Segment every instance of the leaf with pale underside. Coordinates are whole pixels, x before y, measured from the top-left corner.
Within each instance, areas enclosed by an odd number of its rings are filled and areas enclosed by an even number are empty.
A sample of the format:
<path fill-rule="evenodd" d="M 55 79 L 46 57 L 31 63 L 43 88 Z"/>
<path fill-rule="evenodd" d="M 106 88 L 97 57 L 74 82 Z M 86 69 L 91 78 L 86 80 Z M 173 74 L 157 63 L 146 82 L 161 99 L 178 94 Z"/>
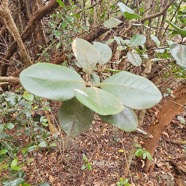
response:
<path fill-rule="evenodd" d="M 61 127 L 67 135 L 72 136 L 70 137 L 75 137 L 81 133 L 87 130 L 90 126 L 93 120 L 94 116 L 94 112 L 80 103 L 76 98 L 73 98 L 73 99 L 63 102 L 59 110 L 58 114 L 59 122 Z"/>
<path fill-rule="evenodd" d="M 146 41 L 146 37 L 144 35 L 140 34 L 137 34 L 133 36 L 130 40 L 130 46 L 133 47 L 139 46 L 144 44 Z"/>
<path fill-rule="evenodd" d="M 80 90 L 78 89 L 75 90 L 75 97 L 84 105 L 95 112 L 101 115 L 109 115 L 116 114 L 120 112 L 124 109 L 124 107 L 118 98 L 106 91 L 95 87 L 88 87 Z"/>
<path fill-rule="evenodd" d="M 22 71 L 20 75 L 20 80 L 23 87 L 28 91 L 38 96 L 50 99 L 57 100 L 66 100 L 70 99 L 74 97 L 74 89 L 77 88 L 81 89 L 82 88 L 86 86 L 85 82 L 84 81 L 77 72 L 69 68 L 57 65 L 45 63 L 40 63 L 33 65 Z"/>
<path fill-rule="evenodd" d="M 114 18 L 110 18 L 110 19 L 105 21 L 104 24 L 105 27 L 110 29 L 113 28 L 117 27 L 118 25 L 122 23 L 123 22 L 118 19 Z"/>
<path fill-rule="evenodd" d="M 146 109 L 152 107 L 158 103 L 161 100 L 162 96 L 161 92 L 158 89 L 153 83 L 146 78 L 127 72 L 123 71 L 116 74 L 103 81 L 103 82 L 97 85 L 98 86 L 114 95 L 119 98 L 124 105 L 131 108 L 136 109 Z"/>
<path fill-rule="evenodd" d="M 186 46 L 184 45 L 173 43 L 175 44 L 171 44 L 170 47 L 170 51 L 172 55 L 175 59 L 177 64 L 185 68 L 186 68 Z"/>
<path fill-rule="evenodd" d="M 136 19 L 140 17 L 140 16 L 134 13 L 134 11 L 123 3 L 122 2 L 118 2 L 117 5 L 119 6 L 120 10 L 123 14 L 126 19 L 129 20 Z"/>
<path fill-rule="evenodd" d="M 98 42 L 94 42 L 93 46 L 94 46 L 97 51 L 98 55 L 98 60 L 99 64 L 103 65 L 109 61 L 112 56 L 112 51 L 110 47 L 106 44 Z"/>
<path fill-rule="evenodd" d="M 95 67 L 98 62 L 98 55 L 96 50 L 94 46 L 87 41 L 83 39 L 77 38 L 73 40 L 72 47 L 73 52 L 79 64 L 84 70 L 86 73 L 91 74 Z"/>
<path fill-rule="evenodd" d="M 114 126 L 118 127 L 120 129 L 125 131 L 126 132 L 130 132 L 135 131 L 138 125 L 138 120 L 136 115 L 134 111 L 130 108 L 125 107 L 125 109 L 121 112 L 119 114 L 113 115 L 103 116 L 99 115 L 102 120 L 106 123 L 111 124 Z"/>
<path fill-rule="evenodd" d="M 135 52 L 131 51 L 130 50 L 127 54 L 127 59 L 128 57 L 129 62 L 135 66 L 140 66 L 142 64 L 142 60 L 140 56 L 140 55 Z"/>

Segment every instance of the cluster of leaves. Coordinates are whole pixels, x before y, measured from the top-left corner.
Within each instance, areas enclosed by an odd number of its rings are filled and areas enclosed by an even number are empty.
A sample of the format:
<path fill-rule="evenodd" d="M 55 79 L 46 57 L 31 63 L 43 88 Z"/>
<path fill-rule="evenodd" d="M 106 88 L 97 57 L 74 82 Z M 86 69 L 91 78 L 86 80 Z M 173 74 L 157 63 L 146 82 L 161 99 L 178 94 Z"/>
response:
<path fill-rule="evenodd" d="M 120 178 L 118 182 L 117 181 L 116 186 L 130 186 L 132 184 L 129 183 L 129 179 L 121 178 Z"/>
<path fill-rule="evenodd" d="M 133 109 L 146 109 L 151 107 L 158 103 L 161 100 L 162 96 L 160 92 L 154 84 L 145 78 L 125 71 L 117 73 L 101 82 L 101 80 L 96 72 L 98 71 L 96 65 L 103 66 L 108 62 L 112 55 L 112 52 L 108 45 L 102 43 L 96 42 L 92 45 L 88 42 L 82 39 L 76 38 L 72 44 L 72 48 L 77 61 L 77 65 L 82 68 L 86 74 L 85 76 L 85 80 L 76 72 L 72 69 L 62 66 L 44 63 L 36 64 L 22 71 L 20 75 L 20 80 L 24 88 L 30 92 L 36 95 L 50 99 L 64 101 L 59 111 L 59 121 L 63 130 L 69 135 L 73 137 L 79 134 L 89 128 L 94 117 L 94 113 L 97 113 L 103 121 L 113 125 L 127 132 L 130 132 L 136 130 L 138 123 L 137 117 Z"/>
<path fill-rule="evenodd" d="M 83 158 L 84 164 L 82 165 L 81 170 L 86 170 L 86 169 L 90 171 L 92 170 L 92 165 L 89 161 L 86 155 L 84 154 L 83 153 Z"/>
<path fill-rule="evenodd" d="M 22 166 L 33 161 L 33 157 L 30 157 L 30 152 L 35 152 L 44 148 L 52 149 L 57 145 L 53 142 L 54 140 L 51 136 L 46 127 L 48 126 L 46 118 L 44 117 L 43 110 L 50 110 L 48 102 L 41 100 L 41 98 L 36 97 L 29 93 L 21 90 L 17 90 L 17 93 L 9 92 L 5 92 L 0 95 L 0 114 L 1 112 L 0 121 L 0 172 L 7 172 L 8 177 L 2 178 L 3 185 L 8 186 L 17 186 L 21 184 L 24 186 L 30 185 L 24 181 L 25 174 L 23 170 L 22 171 Z M 20 160 L 20 153 L 22 157 Z"/>
<path fill-rule="evenodd" d="M 140 157 L 142 157 L 142 159 L 146 159 L 146 158 L 151 161 L 153 160 L 153 159 L 150 153 L 143 148 L 142 148 L 140 144 L 136 144 L 136 148 L 137 148 L 135 152 L 135 156 Z"/>

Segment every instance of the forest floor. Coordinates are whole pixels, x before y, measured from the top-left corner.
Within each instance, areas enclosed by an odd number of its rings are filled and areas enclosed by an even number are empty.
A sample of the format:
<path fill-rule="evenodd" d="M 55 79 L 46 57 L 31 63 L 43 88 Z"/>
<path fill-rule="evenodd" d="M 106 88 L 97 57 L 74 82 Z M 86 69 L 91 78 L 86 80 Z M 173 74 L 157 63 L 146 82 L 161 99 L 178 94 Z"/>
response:
<path fill-rule="evenodd" d="M 175 117 L 162 134 L 154 155 L 151 168 L 149 172 L 144 171 L 145 162 L 142 158 L 134 156 L 135 149 L 135 143 L 141 144 L 143 146 L 149 136 L 138 132 L 126 133 L 110 125 L 103 123 L 98 119 L 94 121 L 91 128 L 86 132 L 74 139 L 63 137 L 61 143 L 58 140 L 58 146 L 52 150 L 44 150 L 29 154 L 28 159 L 33 158 L 32 162 L 22 167 L 26 174 L 26 181 L 32 185 L 36 186 L 40 183 L 48 183 L 52 186 L 114 186 L 118 182 L 120 178 L 128 178 L 131 185 L 140 186 L 172 186 L 176 185 L 181 186 L 186 186 L 186 147 L 184 143 L 186 131 L 186 125 L 181 124 Z M 143 124 L 141 127 L 145 131 L 153 122 L 158 111 L 158 107 L 147 110 Z M 87 169 L 83 170 L 81 169 L 82 165 L 89 165 L 90 170 Z M 83 154 L 87 157 L 88 161 L 83 160 Z M 0 176 L 5 176 L 6 172 L 2 172 Z M 22 135 L 23 143 L 27 141 Z"/>
<path fill-rule="evenodd" d="M 96 117 L 90 129 L 74 139 L 67 137 L 60 131 L 60 140 L 56 139 L 57 147 L 50 149 L 44 148 L 34 152 L 29 153 L 26 157 L 26 163 L 22 168 L 26 176 L 25 181 L 33 186 L 38 186 L 42 183 L 47 183 L 51 186 L 107 186 L 124 185 L 120 179 L 129 179 L 129 183 L 133 186 L 186 186 L 186 125 L 181 123 L 175 116 L 162 132 L 153 157 L 149 171 L 145 171 L 145 167 L 146 161 L 141 158 L 134 155 L 137 149 L 136 144 L 140 144 L 142 148 L 150 137 L 153 141 L 153 136 L 139 132 L 126 133 L 110 125 L 104 123 L 97 117 Z M 143 122 L 140 127 L 143 131 L 147 131 L 149 127 L 153 125 L 162 106 L 162 101 L 160 104 L 146 111 Z M 19 135 L 19 140 L 24 148 L 30 139 L 28 135 L 25 135 L 23 130 L 21 135 Z M 56 115 L 57 111 L 57 105 L 52 104 L 52 109 L 54 120 L 52 121 L 57 121 Z M 0 172 L 0 178 L 7 177 L 8 175 L 8 171 Z M 185 109 L 179 115 L 186 117 Z M 20 152 L 19 160 L 23 160 L 23 157 Z M 11 134 L 12 136 L 16 135 L 12 130 Z M 83 159 L 83 155 L 86 156 L 87 160 Z M 85 170 L 82 170 L 82 166 L 84 166 Z"/>
<path fill-rule="evenodd" d="M 68 139 L 68 146 L 64 148 L 63 144 L 59 144 L 58 148 L 57 148 L 51 152 L 44 151 L 37 153 L 33 161 L 29 166 L 25 167 L 27 178 L 27 182 L 36 185 L 40 182 L 46 182 L 54 186 L 114 186 L 118 182 L 120 178 L 128 178 L 130 183 L 137 186 L 173 186 L 175 185 L 182 186 L 186 185 L 186 162 L 185 145 L 178 143 L 184 139 L 185 139 L 186 126 L 180 124 L 178 120 L 174 119 L 163 133 L 153 158 L 153 165 L 149 173 L 144 173 L 144 167 L 145 161 L 134 156 L 134 143 L 144 144 L 146 139 L 145 135 L 138 133 L 126 133 L 106 124 L 95 121 L 90 130 L 89 130 L 75 139 Z M 82 154 L 85 154 L 88 159 L 88 161 L 91 165 L 91 170 L 81 170 L 82 165 L 86 164 L 83 159 Z M 151 118 L 146 118 L 146 122 L 143 127 L 144 128 L 151 124 Z M 148 111 L 150 117 L 152 110 Z"/>

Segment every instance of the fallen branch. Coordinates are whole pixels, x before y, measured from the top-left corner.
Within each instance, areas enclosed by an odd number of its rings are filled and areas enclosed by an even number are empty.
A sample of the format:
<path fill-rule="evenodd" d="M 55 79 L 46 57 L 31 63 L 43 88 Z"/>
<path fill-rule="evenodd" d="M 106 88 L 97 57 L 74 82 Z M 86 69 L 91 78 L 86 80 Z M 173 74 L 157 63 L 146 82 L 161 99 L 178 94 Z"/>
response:
<path fill-rule="evenodd" d="M 0 82 L 7 82 L 16 84 L 20 83 L 19 78 L 13 77 L 12 76 L 8 77 L 1 77 L 0 75 Z"/>

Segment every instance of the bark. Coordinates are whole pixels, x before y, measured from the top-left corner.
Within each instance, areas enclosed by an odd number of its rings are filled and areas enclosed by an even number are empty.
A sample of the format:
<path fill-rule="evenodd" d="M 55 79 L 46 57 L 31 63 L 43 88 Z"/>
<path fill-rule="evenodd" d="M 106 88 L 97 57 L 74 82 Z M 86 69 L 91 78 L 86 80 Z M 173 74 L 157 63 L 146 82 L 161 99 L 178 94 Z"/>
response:
<path fill-rule="evenodd" d="M 43 17 L 44 17 L 54 11 L 59 5 L 56 1 L 57 0 L 53 0 L 48 3 L 48 4 L 44 6 L 35 13 L 30 19 L 28 23 L 28 25 L 21 36 L 23 42 L 27 40 L 31 35 L 35 29 L 35 27 L 39 24 Z M 13 55 L 16 51 L 17 50 L 17 46 L 16 42 L 13 42 L 10 47 L 5 57 L 5 60 L 9 60 Z M 7 72 L 8 65 L 2 65 L 1 70 L 1 76 L 6 76 Z M 65 3 L 68 4 L 69 2 L 65 0 Z"/>
<path fill-rule="evenodd" d="M 28 66 L 32 64 L 32 62 L 29 55 L 28 54 L 25 47 L 18 30 L 16 25 L 13 19 L 10 11 L 8 7 L 8 0 L 7 0 L 3 2 L 0 7 L 0 16 L 2 17 L 3 23 L 9 31 L 12 36 L 17 44 L 19 49 L 20 55 L 23 61 L 23 65 L 24 63 L 27 67 Z"/>

